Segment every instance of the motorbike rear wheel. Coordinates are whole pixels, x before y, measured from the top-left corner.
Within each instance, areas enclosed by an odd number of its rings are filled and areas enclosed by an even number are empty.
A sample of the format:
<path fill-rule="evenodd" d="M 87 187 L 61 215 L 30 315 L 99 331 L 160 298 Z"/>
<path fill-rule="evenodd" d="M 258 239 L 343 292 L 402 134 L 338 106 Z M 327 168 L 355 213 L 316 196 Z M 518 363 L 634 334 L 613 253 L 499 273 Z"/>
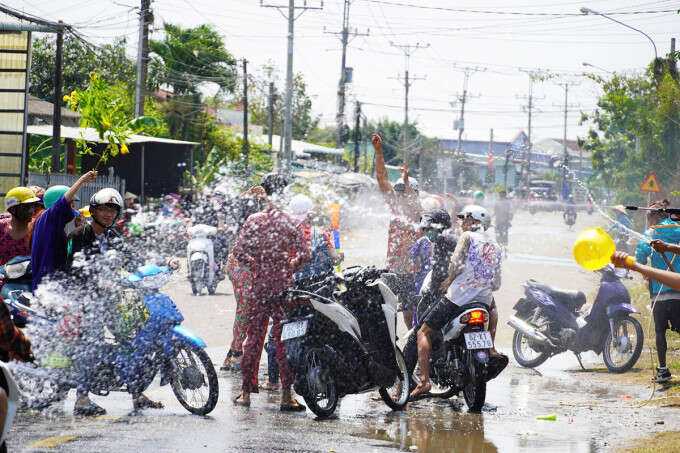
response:
<path fill-rule="evenodd" d="M 528 368 L 534 368 L 545 362 L 550 356 L 549 352 L 542 351 L 537 351 L 530 346 L 530 339 L 525 336 L 522 332 L 515 330 L 513 337 L 513 356 L 520 366 Z M 531 358 L 528 354 L 531 352 L 537 354 Z"/>
<path fill-rule="evenodd" d="M 612 338 L 611 330 L 604 340 L 603 349 L 603 358 L 606 365 L 610 372 L 615 373 L 622 373 L 631 369 L 639 358 L 643 347 L 644 337 L 642 326 L 636 318 L 626 317 L 614 321 L 614 331 L 616 335 L 615 342 Z M 621 362 L 617 361 L 620 355 Z"/>
<path fill-rule="evenodd" d="M 182 406 L 190 412 L 197 415 L 206 415 L 214 409 L 217 403 L 219 392 L 218 378 L 213 364 L 206 351 L 197 346 L 184 344 L 175 344 L 176 354 L 171 360 L 170 366 L 172 370 L 170 382 L 173 392 Z"/>
<path fill-rule="evenodd" d="M 306 374 L 307 388 L 303 396 L 307 405 L 318 418 L 328 418 L 333 414 L 337 406 L 338 398 L 337 390 L 335 381 L 326 362 L 322 359 L 323 355 L 323 351 L 319 349 L 311 349 L 307 355 L 307 370 Z"/>
<path fill-rule="evenodd" d="M 463 395 L 470 412 L 474 412 L 477 413 L 481 411 L 485 401 L 486 393 L 486 381 L 483 377 L 478 375 L 474 362 L 468 363 L 469 377 L 469 382 L 463 389 Z M 469 355 L 468 360 L 474 360 L 471 353 Z"/>
<path fill-rule="evenodd" d="M 403 355 L 399 348 L 395 348 L 396 360 L 400 373 L 395 379 L 394 385 L 391 387 L 381 387 L 379 390 L 380 395 L 384 402 L 392 409 L 396 411 L 404 410 L 408 402 L 410 389 L 409 388 L 409 375 Z M 393 397 L 393 395 L 398 395 L 398 397 Z"/>
<path fill-rule="evenodd" d="M 200 260 L 196 260 L 191 263 L 191 271 L 190 276 L 192 291 L 194 295 L 200 295 L 205 284 L 205 268 L 206 264 Z"/>

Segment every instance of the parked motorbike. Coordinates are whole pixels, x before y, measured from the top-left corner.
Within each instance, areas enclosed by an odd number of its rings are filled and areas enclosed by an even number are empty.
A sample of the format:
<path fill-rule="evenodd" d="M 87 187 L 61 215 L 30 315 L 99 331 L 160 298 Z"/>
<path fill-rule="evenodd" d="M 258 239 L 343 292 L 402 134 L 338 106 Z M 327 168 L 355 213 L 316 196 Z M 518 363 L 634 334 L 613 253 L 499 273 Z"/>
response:
<path fill-rule="evenodd" d="M 191 226 L 188 230 L 190 237 L 187 247 L 187 257 L 188 279 L 190 280 L 192 291 L 194 295 L 200 295 L 204 287 L 206 287 L 210 295 L 215 294 L 218 282 L 217 272 L 218 268 L 214 255 L 214 245 L 212 237 L 216 235 L 217 231 L 216 227 L 203 224 Z"/>
<path fill-rule="evenodd" d="M 283 325 L 282 340 L 286 341 L 288 365 L 296 376 L 294 386 L 296 392 L 302 396 L 310 409 L 319 417 L 327 418 L 335 411 L 339 398 L 349 394 L 368 392 L 378 388 L 382 399 L 393 410 L 404 410 L 408 400 L 409 380 L 402 352 L 396 344 L 397 308 L 397 297 L 389 288 L 383 279 L 384 271 L 373 267 L 353 267 L 319 281 L 309 282 L 305 287 L 291 291 L 290 296 L 296 303 L 289 311 Z"/>
<path fill-rule="evenodd" d="M 508 324 L 515 329 L 513 340 L 513 353 L 516 360 L 521 366 L 532 368 L 539 366 L 550 357 L 570 350 L 576 355 L 582 368 L 580 353 L 591 350 L 598 354 L 602 353 L 604 361 L 610 372 L 622 373 L 631 369 L 640 356 L 644 340 L 643 331 L 639 321 L 631 315 L 640 313 L 630 303 L 630 297 L 617 272 L 612 266 L 608 265 L 600 271 L 601 275 L 600 287 L 592 308 L 588 314 L 578 312 L 587 300 L 582 291 L 567 291 L 555 288 L 530 280 L 524 284 L 525 296 L 518 301 L 514 307 L 516 314 L 510 317 Z"/>
<path fill-rule="evenodd" d="M 129 290 L 125 292 L 118 307 L 119 315 L 111 329 L 114 338 L 104 338 L 96 363 L 90 364 L 90 392 L 104 397 L 112 391 L 142 392 L 149 386 L 156 375 L 160 373 L 160 385 L 169 384 L 181 405 L 193 414 L 206 415 L 214 409 L 218 399 L 218 379 L 212 362 L 205 350 L 206 344 L 197 336 L 181 325 L 184 318 L 171 299 L 158 290 L 167 283 L 170 270 L 166 267 L 146 265 L 124 279 Z M 60 338 L 52 348 L 40 355 L 39 364 L 12 363 L 12 367 L 27 405 L 34 407 L 45 406 L 65 398 L 69 390 L 77 386 L 76 382 L 82 358 L 73 341 L 78 337 L 73 333 L 79 329 L 79 314 L 57 317 L 47 309 L 40 311 L 38 302 L 27 293 L 12 291 L 8 303 L 10 307 L 26 314 L 29 322 L 48 335 Z"/>
<path fill-rule="evenodd" d="M 430 378 L 432 387 L 427 397 L 447 399 L 462 392 L 470 412 L 480 412 L 485 402 L 487 382 L 498 376 L 508 363 L 507 357 L 503 356 L 490 358 L 489 349 L 493 348 L 493 342 L 488 327 L 489 314 L 487 304 L 473 302 L 462 307 L 460 313 L 432 337 L 432 349 L 430 359 Z M 409 376 L 413 376 L 412 389 L 418 380 L 413 374 L 417 359 L 417 334 L 422 322 L 409 332 L 405 352 Z M 429 311 L 436 307 L 436 301 L 419 304 L 419 319 L 425 319 Z M 430 297 L 426 294 L 424 298 Z"/>
<path fill-rule="evenodd" d="M 15 290 L 26 291 L 30 291 L 32 287 L 31 256 L 17 256 L 8 261 L 5 265 L 0 266 L 0 280 L 4 281 L 0 293 L 0 299 L 8 300 L 10 296 L 10 292 Z M 19 316 L 13 319 L 18 328 L 24 327 L 26 320 Z"/>

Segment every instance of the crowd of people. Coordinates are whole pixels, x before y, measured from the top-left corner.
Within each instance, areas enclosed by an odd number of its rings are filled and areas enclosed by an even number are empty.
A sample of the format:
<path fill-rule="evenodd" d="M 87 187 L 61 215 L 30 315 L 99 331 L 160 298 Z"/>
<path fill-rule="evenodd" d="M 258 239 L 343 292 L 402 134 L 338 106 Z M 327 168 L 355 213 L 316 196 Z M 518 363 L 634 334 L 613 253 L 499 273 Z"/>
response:
<path fill-rule="evenodd" d="M 232 402 L 239 406 L 250 406 L 252 395 L 261 389 L 279 391 L 281 411 L 302 411 L 306 407 L 295 399 L 291 388 L 294 378 L 287 364 L 285 345 L 281 340 L 282 322 L 291 301 L 286 297 L 288 290 L 331 272 L 345 257 L 336 250 L 328 230 L 312 220 L 320 209 L 307 195 L 284 196 L 288 182 L 281 174 L 265 174 L 260 183 L 233 197 L 217 189 L 205 197 L 205 203 L 191 210 L 192 222 L 216 226 L 215 259 L 222 273 L 232 281 L 236 305 L 232 337 L 221 369 L 240 370 L 242 377 L 241 393 Z M 489 312 L 489 331 L 494 341 L 499 313 L 492 293 L 500 288 L 502 256 L 513 217 L 512 206 L 504 190 L 500 192 L 494 208 L 498 242 L 490 236 L 491 213 L 481 205 L 483 193 L 473 203 L 449 213 L 442 205 L 421 204 L 418 184 L 404 164 L 400 180 L 393 183 L 389 180 L 383 154 L 381 137 L 373 134 L 376 180 L 390 213 L 387 240 L 386 271 L 395 274 L 395 290 L 406 329 L 417 328 L 417 351 L 420 381 L 410 394 L 415 399 L 430 391 L 429 362 L 433 334 L 461 312 L 461 307 L 472 302 L 484 304 Z M 86 280 L 82 262 L 123 245 L 126 225 L 141 209 L 134 194 L 122 195 L 112 188 L 103 189 L 90 198 L 86 218 L 73 208 L 80 188 L 98 176 L 93 170 L 80 177 L 71 187 L 17 187 L 8 192 L 4 202 L 9 215 L 0 219 L 0 266 L 19 256 L 30 256 L 33 292 L 44 282 L 67 275 Z M 666 364 L 666 329 L 680 329 L 680 280 L 666 254 L 680 254 L 680 226 L 663 212 L 664 202 L 650 204 L 648 236 L 652 242 L 641 241 L 637 246 L 636 263 L 628 259 L 623 244 L 612 258 L 614 265 L 638 271 L 650 278 L 659 365 L 655 381 L 666 382 L 671 376 Z M 29 339 L 13 325 L 6 306 L 0 303 L 0 347 L 5 359 L 29 360 L 33 358 Z M 106 410 L 89 399 L 87 367 L 82 367 L 73 414 L 91 416 L 104 414 Z M 618 209 L 617 243 L 627 243 L 631 224 L 623 209 Z M 181 197 L 165 197 L 161 215 L 174 216 L 183 210 Z M 164 407 L 138 391 L 131 394 L 134 409 Z M 259 364 L 266 339 L 269 382 L 258 383 Z M 489 351 L 489 357 L 508 359 L 493 348 Z M 84 340 L 80 352 L 86 358 L 90 345 Z M 644 266 L 651 256 L 652 266 Z"/>

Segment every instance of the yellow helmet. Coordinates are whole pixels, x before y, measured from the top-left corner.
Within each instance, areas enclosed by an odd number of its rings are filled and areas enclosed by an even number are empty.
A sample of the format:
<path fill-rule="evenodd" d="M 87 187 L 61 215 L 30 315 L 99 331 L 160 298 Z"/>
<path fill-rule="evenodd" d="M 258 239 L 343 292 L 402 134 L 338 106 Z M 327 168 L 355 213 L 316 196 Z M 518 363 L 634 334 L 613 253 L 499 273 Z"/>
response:
<path fill-rule="evenodd" d="M 5 197 L 5 208 L 9 209 L 20 204 L 28 204 L 33 203 L 40 202 L 40 200 L 32 190 L 26 187 L 15 187 L 8 192 Z"/>

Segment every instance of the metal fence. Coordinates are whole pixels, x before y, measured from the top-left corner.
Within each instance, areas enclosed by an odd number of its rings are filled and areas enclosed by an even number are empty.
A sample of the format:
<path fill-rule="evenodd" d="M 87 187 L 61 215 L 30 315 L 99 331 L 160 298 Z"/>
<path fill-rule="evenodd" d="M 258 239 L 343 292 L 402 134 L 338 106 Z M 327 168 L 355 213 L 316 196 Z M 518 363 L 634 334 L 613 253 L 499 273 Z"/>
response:
<path fill-rule="evenodd" d="M 76 206 L 79 208 L 88 204 L 91 196 L 101 189 L 109 187 L 118 190 L 124 197 L 125 189 L 125 180 L 116 176 L 108 175 L 99 175 L 95 181 L 83 185 L 78 192 L 78 198 L 82 201 L 76 202 Z M 74 184 L 80 176 L 76 175 L 57 173 L 46 174 L 29 173 L 28 185 L 37 185 L 46 188 L 56 185 L 61 185 L 70 186 Z"/>

